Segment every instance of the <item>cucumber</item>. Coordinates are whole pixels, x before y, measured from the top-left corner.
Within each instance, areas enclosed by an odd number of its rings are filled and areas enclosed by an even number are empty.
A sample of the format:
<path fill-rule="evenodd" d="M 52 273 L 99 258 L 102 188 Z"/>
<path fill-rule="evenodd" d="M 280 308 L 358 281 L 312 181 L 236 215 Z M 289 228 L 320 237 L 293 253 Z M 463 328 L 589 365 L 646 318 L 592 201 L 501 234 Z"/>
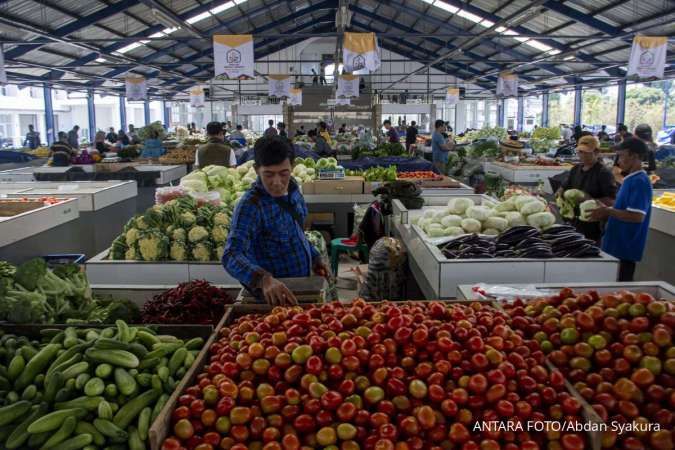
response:
<path fill-rule="evenodd" d="M 43 372 L 49 363 L 56 355 L 60 348 L 60 344 L 48 344 L 39 351 L 33 358 L 29 360 L 24 369 L 14 384 L 15 390 L 21 390 L 33 382 L 37 374 Z"/>
<path fill-rule="evenodd" d="M 204 344 L 204 339 L 200 337 L 196 337 L 192 339 L 191 339 L 185 343 L 184 347 L 188 350 L 196 350 L 201 349 L 201 348 Z"/>
<path fill-rule="evenodd" d="M 0 376 L 0 389 L 4 391 L 8 391 L 12 389 L 12 385 L 9 380 L 2 376 Z"/>
<path fill-rule="evenodd" d="M 152 409 L 149 406 L 144 408 L 141 412 L 138 417 L 138 428 L 137 426 L 139 436 L 142 441 L 147 441 L 150 424 L 150 421 L 152 413 Z"/>
<path fill-rule="evenodd" d="M 85 335 L 85 340 L 89 342 L 90 341 L 94 341 L 99 338 L 99 336 L 98 332 L 92 329 L 90 330 L 88 330 Z"/>
<path fill-rule="evenodd" d="M 151 383 L 152 375 L 148 373 L 140 373 L 135 376 L 136 381 L 139 385 L 143 387 L 147 387 L 151 385 Z"/>
<path fill-rule="evenodd" d="M 168 367 L 171 375 L 173 375 L 180 366 L 183 365 L 185 358 L 188 354 L 188 350 L 184 347 L 181 347 L 174 352 L 169 361 Z"/>
<path fill-rule="evenodd" d="M 58 450 L 79 450 L 88 445 L 93 441 L 93 436 L 90 434 L 81 434 L 62 442 L 58 446 Z"/>
<path fill-rule="evenodd" d="M 46 329 L 42 329 L 39 331 L 40 335 L 47 339 L 50 339 L 62 332 L 63 331 L 57 328 L 44 328 Z"/>
<path fill-rule="evenodd" d="M 161 358 L 165 356 L 166 354 L 165 350 L 161 348 L 158 349 L 154 350 L 153 350 L 147 353 L 144 359 Z"/>
<path fill-rule="evenodd" d="M 162 391 L 161 390 L 163 389 L 162 385 L 162 381 L 158 375 L 157 374 L 153 374 L 151 378 L 151 385 L 153 389 Z"/>
<path fill-rule="evenodd" d="M 154 367 L 160 364 L 162 358 L 156 357 L 153 358 L 146 358 L 141 361 L 138 367 L 138 368 L 142 370 L 145 369 L 149 369 Z"/>
<path fill-rule="evenodd" d="M 67 388 L 65 387 L 61 387 L 56 393 L 54 397 L 54 401 L 57 402 L 64 402 L 68 400 L 71 395 L 71 391 Z"/>
<path fill-rule="evenodd" d="M 148 348 L 152 348 L 153 345 L 160 342 L 154 335 L 146 331 L 142 330 L 138 330 L 135 338 Z"/>
<path fill-rule="evenodd" d="M 28 361 L 34 357 L 38 352 L 33 346 L 29 345 L 23 345 L 20 350 L 21 354 L 24 358 L 27 362 Z"/>
<path fill-rule="evenodd" d="M 144 442 L 140 438 L 138 430 L 132 426 L 129 430 L 129 436 L 128 445 L 130 450 L 145 450 L 146 448 Z"/>
<path fill-rule="evenodd" d="M 100 378 L 105 378 L 109 377 L 112 373 L 113 369 L 111 365 L 106 363 L 102 363 L 97 366 L 95 370 L 95 375 Z"/>
<path fill-rule="evenodd" d="M 87 382 L 84 387 L 84 391 L 87 396 L 99 396 L 104 393 L 105 387 L 105 383 L 99 377 L 94 377 Z"/>
<path fill-rule="evenodd" d="M 137 386 L 135 379 L 124 369 L 119 367 L 114 370 L 114 378 L 118 388 L 118 391 L 124 395 L 130 395 L 133 393 Z"/>
<path fill-rule="evenodd" d="M 84 351 L 88 346 L 87 344 L 81 344 L 70 348 L 62 352 L 51 364 L 47 372 L 47 376 L 48 375 L 58 368 L 59 365 L 70 359 L 75 355 L 79 355 L 80 360 Z"/>
<path fill-rule="evenodd" d="M 82 373 L 86 372 L 89 368 L 89 363 L 85 361 L 80 362 L 75 364 L 63 370 L 62 372 L 65 379 L 68 380 L 76 377 Z"/>
<path fill-rule="evenodd" d="M 108 402 L 104 400 L 99 403 L 98 406 L 97 414 L 100 419 L 112 420 L 113 416 L 113 412 L 111 407 L 109 403 Z"/>
<path fill-rule="evenodd" d="M 54 408 L 57 410 L 80 408 L 84 409 L 88 411 L 95 411 L 104 400 L 103 397 L 97 396 L 83 396 L 70 400 L 54 404 Z"/>
<path fill-rule="evenodd" d="M 57 370 L 62 371 L 71 366 L 81 361 L 83 357 L 81 353 L 76 353 L 66 360 L 61 362 L 57 365 L 53 364 L 48 370 L 47 375 L 49 375 L 51 370 L 55 371 Z"/>
<path fill-rule="evenodd" d="M 131 369 L 132 368 L 137 368 L 139 364 L 139 360 L 137 356 L 125 350 L 99 350 L 91 348 L 85 352 L 86 357 L 95 362 L 108 363 L 113 365 Z"/>
<path fill-rule="evenodd" d="M 75 386 L 76 390 L 83 390 L 83 389 L 87 382 L 91 379 L 91 375 L 87 373 L 82 373 L 76 377 Z"/>
<path fill-rule="evenodd" d="M 108 397 L 115 397 L 118 395 L 117 386 L 113 383 L 109 383 L 105 388 L 105 395 Z"/>
<path fill-rule="evenodd" d="M 46 378 L 44 373 L 41 373 L 37 375 L 34 380 L 34 384 L 39 388 L 40 388 L 44 387 L 44 383 L 45 379 Z"/>
<path fill-rule="evenodd" d="M 45 450 L 49 449 L 54 448 L 67 439 L 75 430 L 78 420 L 74 416 L 70 416 L 65 419 L 58 430 L 45 442 L 41 448 L 41 450 Z"/>
<path fill-rule="evenodd" d="M 23 392 L 21 396 L 22 400 L 32 401 L 36 396 L 38 392 L 37 386 L 33 384 L 27 386 Z"/>
<path fill-rule="evenodd" d="M 20 398 L 17 392 L 13 391 L 11 391 L 7 393 L 6 398 L 8 404 L 12 404 L 18 402 Z"/>
<path fill-rule="evenodd" d="M 140 413 L 144 408 L 149 406 L 161 395 L 161 391 L 153 389 L 139 395 L 122 406 L 115 415 L 113 421 L 118 427 L 125 429 Z"/>
<path fill-rule="evenodd" d="M 159 398 L 154 407 L 152 412 L 151 421 L 152 423 L 158 417 L 165 404 L 166 404 L 169 399 L 169 395 L 165 394 L 162 394 Z"/>
<path fill-rule="evenodd" d="M 7 371 L 9 381 L 15 381 L 19 376 L 24 369 L 26 364 L 25 359 L 21 354 L 14 356 L 10 362 Z"/>
<path fill-rule="evenodd" d="M 163 383 L 167 381 L 170 374 L 170 369 L 166 366 L 161 366 L 157 368 L 157 374 L 160 379 Z"/>
<path fill-rule="evenodd" d="M 104 436 L 95 428 L 93 424 L 89 423 L 90 422 L 79 421 L 74 432 L 79 435 L 82 434 L 88 434 L 92 435 L 94 444 L 99 447 L 104 445 L 106 440 Z"/>
<path fill-rule="evenodd" d="M 7 425 L 21 418 L 29 411 L 31 407 L 31 403 L 25 400 L 21 400 L 7 406 L 0 408 L 0 426 Z"/>
<path fill-rule="evenodd" d="M 48 439 L 51 434 L 50 432 L 42 432 L 44 433 L 31 434 L 28 440 L 28 446 L 31 448 L 37 448 L 41 446 Z"/>
<path fill-rule="evenodd" d="M 55 343 L 59 344 L 63 343 L 63 340 L 65 336 L 65 334 L 63 330 L 59 330 L 57 333 L 52 336 L 49 342 L 50 343 Z"/>
<path fill-rule="evenodd" d="M 78 344 L 79 342 L 77 335 L 77 330 L 74 328 L 70 327 L 65 329 L 65 335 L 63 343 L 65 348 L 70 348 Z"/>
<path fill-rule="evenodd" d="M 117 328 L 117 338 L 121 341 L 127 343 L 132 341 L 131 337 L 130 330 L 128 326 L 124 321 L 120 320 L 115 320 L 115 324 Z"/>
<path fill-rule="evenodd" d="M 164 342 L 156 344 L 153 345 L 153 350 L 157 350 L 160 349 L 164 351 L 166 355 L 170 354 L 174 352 L 183 346 L 182 340 L 178 342 Z"/>
<path fill-rule="evenodd" d="M 28 426 L 35 420 L 46 413 L 48 409 L 47 403 L 42 403 L 39 405 L 34 405 L 31 409 L 31 413 L 15 428 L 13 430 L 5 443 L 5 447 L 9 450 L 20 448 L 28 439 L 29 435 L 27 431 Z"/>
<path fill-rule="evenodd" d="M 100 334 L 101 337 L 106 338 L 111 338 L 114 336 L 115 330 L 114 328 L 110 327 L 103 329 Z"/>
<path fill-rule="evenodd" d="M 98 418 L 93 421 L 94 425 L 99 432 L 105 436 L 109 437 L 114 440 L 122 441 L 126 441 L 128 438 L 128 434 L 121 428 L 112 422 L 108 420 Z"/>
<path fill-rule="evenodd" d="M 188 353 L 185 358 L 183 365 L 186 369 L 189 369 L 192 365 L 194 363 L 195 357 L 191 352 L 188 352 Z"/>
<path fill-rule="evenodd" d="M 117 339 L 111 338 L 98 338 L 94 344 L 93 348 L 97 349 L 108 350 L 124 350 L 129 351 L 129 344 Z"/>
<path fill-rule="evenodd" d="M 73 416 L 79 418 L 84 417 L 88 412 L 82 408 L 73 408 L 71 409 L 57 410 L 41 417 L 29 425 L 27 431 L 32 434 L 43 433 L 58 429 L 66 418 Z"/>

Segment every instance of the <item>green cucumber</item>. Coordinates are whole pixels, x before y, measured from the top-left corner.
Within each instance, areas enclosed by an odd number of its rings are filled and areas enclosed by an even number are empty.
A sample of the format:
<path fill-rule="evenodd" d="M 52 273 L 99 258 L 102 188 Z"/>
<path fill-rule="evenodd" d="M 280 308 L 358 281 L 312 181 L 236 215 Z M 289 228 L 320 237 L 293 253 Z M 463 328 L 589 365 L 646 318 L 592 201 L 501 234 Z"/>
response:
<path fill-rule="evenodd" d="M 30 424 L 48 411 L 48 407 L 47 403 L 42 403 L 39 405 L 34 405 L 31 409 L 31 413 L 19 425 L 15 427 L 5 442 L 5 447 L 9 450 L 11 450 L 19 448 L 28 440 L 29 436 L 27 429 Z"/>
<path fill-rule="evenodd" d="M 185 343 L 184 347 L 188 350 L 196 350 L 201 349 L 204 344 L 204 339 L 200 337 L 196 337 L 192 339 L 191 339 Z"/>
<path fill-rule="evenodd" d="M 38 392 L 37 386 L 33 384 L 31 384 L 25 388 L 21 396 L 22 400 L 26 400 L 31 401 L 35 398 Z"/>
<path fill-rule="evenodd" d="M 89 342 L 92 341 L 94 341 L 99 338 L 99 333 L 96 331 L 92 329 L 90 330 L 88 330 L 85 335 L 85 340 Z"/>
<path fill-rule="evenodd" d="M 51 434 L 50 432 L 42 432 L 44 433 L 30 434 L 28 441 L 28 447 L 33 448 L 37 448 L 41 446 L 48 439 Z"/>
<path fill-rule="evenodd" d="M 120 428 L 125 429 L 140 413 L 144 408 L 149 406 L 161 395 L 161 391 L 153 389 L 145 392 L 139 395 L 122 406 L 115 415 L 113 421 Z"/>
<path fill-rule="evenodd" d="M 157 368 L 157 374 L 160 379 L 163 383 L 167 381 L 170 374 L 170 369 L 166 366 L 161 366 Z"/>
<path fill-rule="evenodd" d="M 87 396 L 99 396 L 104 393 L 105 388 L 105 384 L 102 379 L 97 377 L 93 377 L 87 382 L 84 387 L 84 391 Z"/>
<path fill-rule="evenodd" d="M 108 420 L 96 418 L 93 423 L 97 430 L 102 434 L 114 440 L 123 441 L 128 440 L 128 434 L 121 428 L 112 422 Z"/>
<path fill-rule="evenodd" d="M 93 361 L 103 363 L 107 363 L 118 366 L 131 369 L 132 368 L 137 368 L 139 364 L 139 360 L 137 356 L 125 350 L 99 350 L 91 348 L 85 352 L 86 357 Z"/>
<path fill-rule="evenodd" d="M 20 350 L 22 356 L 23 356 L 26 361 L 28 361 L 34 357 L 38 352 L 33 346 L 29 345 L 23 345 Z"/>
<path fill-rule="evenodd" d="M 159 415 L 161 411 L 170 398 L 170 396 L 166 394 L 162 394 L 154 405 L 151 417 L 151 422 L 155 422 L 154 421 Z"/>
<path fill-rule="evenodd" d="M 30 410 L 31 406 L 31 402 L 25 400 L 21 400 L 7 406 L 0 408 L 0 426 L 7 425 L 14 422 L 19 419 Z"/>
<path fill-rule="evenodd" d="M 118 391 L 124 395 L 131 395 L 137 387 L 136 380 L 124 369 L 119 367 L 114 370 L 114 378 L 116 383 L 118 387 Z"/>
<path fill-rule="evenodd" d="M 66 418 L 73 416 L 80 418 L 84 417 L 88 412 L 82 408 L 73 408 L 71 409 L 57 410 L 41 417 L 29 425 L 27 431 L 32 434 L 43 433 L 58 429 Z"/>
<path fill-rule="evenodd" d="M 148 348 L 152 348 L 153 345 L 160 342 L 158 338 L 152 334 L 146 331 L 142 330 L 138 330 L 135 338 Z"/>
<path fill-rule="evenodd" d="M 152 408 L 149 407 L 149 406 L 144 408 L 141 412 L 138 417 L 138 434 L 142 441 L 147 441 L 152 412 Z"/>
<path fill-rule="evenodd" d="M 106 363 L 102 363 L 97 366 L 95 370 L 95 375 L 98 377 L 103 379 L 109 377 L 112 373 L 113 369 L 111 365 Z"/>
<path fill-rule="evenodd" d="M 84 387 L 91 377 L 91 375 L 87 373 L 82 373 L 76 377 L 75 386 L 76 390 L 83 390 Z"/>
<path fill-rule="evenodd" d="M 111 338 L 113 337 L 115 333 L 115 329 L 111 327 L 109 327 L 102 330 L 101 331 L 100 336 L 104 338 Z"/>
<path fill-rule="evenodd" d="M 82 434 L 88 434 L 92 435 L 94 444 L 99 447 L 104 445 L 106 440 L 104 436 L 96 429 L 94 425 L 88 422 L 79 421 L 74 432 L 79 435 Z"/>
<path fill-rule="evenodd" d="M 14 384 L 15 390 L 21 390 L 33 382 L 37 374 L 43 372 L 46 367 L 55 356 L 60 348 L 60 345 L 56 344 L 48 344 L 39 351 L 33 358 L 29 360 L 24 369 Z"/>
<path fill-rule="evenodd" d="M 140 361 L 138 368 L 142 370 L 145 369 L 149 369 L 156 366 L 161 363 L 161 358 L 157 357 L 153 357 L 155 358 L 146 358 L 141 361 Z"/>
<path fill-rule="evenodd" d="M 140 373 L 135 376 L 136 381 L 139 385 L 143 387 L 147 387 L 151 385 L 151 383 L 152 375 L 148 373 Z"/>
<path fill-rule="evenodd" d="M 25 359 L 21 354 L 14 356 L 10 362 L 7 371 L 9 381 L 15 381 L 19 376 L 24 369 L 26 364 Z"/>
<path fill-rule="evenodd" d="M 62 442 L 58 446 L 58 450 L 79 450 L 88 445 L 93 441 L 93 436 L 90 434 L 81 434 Z"/>
<path fill-rule="evenodd" d="M 41 450 L 46 450 L 52 448 L 54 448 L 67 439 L 75 430 L 78 420 L 74 416 L 70 416 L 65 419 L 57 431 L 49 437 L 49 439 L 45 442 L 41 448 Z"/>
<path fill-rule="evenodd" d="M 104 400 L 99 403 L 98 406 L 97 414 L 100 419 L 112 420 L 113 416 L 113 412 L 109 402 Z"/>
<path fill-rule="evenodd" d="M 170 372 L 170 374 L 174 374 L 178 368 L 184 363 L 185 358 L 188 354 L 188 350 L 184 347 L 181 347 L 174 352 L 169 361 L 168 367 Z"/>
<path fill-rule="evenodd" d="M 76 408 L 80 408 L 84 409 L 88 411 L 95 411 L 104 400 L 103 397 L 97 396 L 83 396 L 70 400 L 54 404 L 54 408 L 57 410 L 71 409 Z"/>
<path fill-rule="evenodd" d="M 129 436 L 128 445 L 130 450 L 145 450 L 146 448 L 144 442 L 140 438 L 138 430 L 132 426 L 129 430 Z"/>
<path fill-rule="evenodd" d="M 75 364 L 63 370 L 62 372 L 65 379 L 68 380 L 76 377 L 82 373 L 86 372 L 89 368 L 89 363 L 85 361 L 80 362 Z"/>

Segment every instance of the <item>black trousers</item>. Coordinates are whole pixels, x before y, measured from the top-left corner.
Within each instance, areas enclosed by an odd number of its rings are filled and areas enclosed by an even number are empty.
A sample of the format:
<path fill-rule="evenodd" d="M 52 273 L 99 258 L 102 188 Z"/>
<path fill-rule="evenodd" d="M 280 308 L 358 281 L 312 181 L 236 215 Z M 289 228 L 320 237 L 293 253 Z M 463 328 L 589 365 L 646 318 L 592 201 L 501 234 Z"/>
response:
<path fill-rule="evenodd" d="M 617 281 L 624 282 L 630 282 L 634 280 L 634 275 L 636 267 L 636 262 L 624 260 L 620 260 L 619 269 L 619 280 Z"/>

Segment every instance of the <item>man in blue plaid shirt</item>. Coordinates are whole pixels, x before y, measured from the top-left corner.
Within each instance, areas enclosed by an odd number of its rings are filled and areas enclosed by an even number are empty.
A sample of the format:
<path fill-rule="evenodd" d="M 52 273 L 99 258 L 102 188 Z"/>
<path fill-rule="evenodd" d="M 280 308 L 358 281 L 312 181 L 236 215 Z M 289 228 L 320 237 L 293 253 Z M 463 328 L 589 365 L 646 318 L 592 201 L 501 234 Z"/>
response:
<path fill-rule="evenodd" d="M 325 277 L 328 272 L 317 251 L 306 239 L 302 226 L 307 215 L 307 208 L 298 186 L 291 177 L 294 155 L 292 146 L 288 141 L 277 136 L 259 138 L 255 145 L 255 169 L 259 178 L 242 197 L 236 206 L 222 260 L 224 268 L 254 294 L 260 294 L 271 305 L 295 304 L 296 300 L 292 292 L 277 278 L 300 277 L 310 276 L 312 272 Z"/>

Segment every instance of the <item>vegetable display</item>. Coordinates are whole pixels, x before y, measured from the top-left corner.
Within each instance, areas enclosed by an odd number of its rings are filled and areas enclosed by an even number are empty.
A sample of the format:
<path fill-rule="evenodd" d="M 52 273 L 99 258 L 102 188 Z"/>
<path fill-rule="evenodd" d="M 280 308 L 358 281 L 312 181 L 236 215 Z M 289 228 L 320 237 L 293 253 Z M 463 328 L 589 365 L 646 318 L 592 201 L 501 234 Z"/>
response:
<path fill-rule="evenodd" d="M 436 173 L 432 171 L 412 171 L 410 172 L 402 172 L 398 173 L 398 179 L 422 180 L 439 181 L 443 180 L 444 178 L 443 176 Z"/>
<path fill-rule="evenodd" d="M 352 150 L 352 159 L 355 160 L 367 157 L 374 157 L 401 156 L 406 154 L 405 147 L 399 143 L 391 143 L 387 142 L 379 145 L 373 149 L 365 146 L 355 146 Z"/>
<path fill-rule="evenodd" d="M 483 139 L 478 141 L 474 142 L 468 146 L 468 155 L 474 158 L 479 158 L 483 157 L 494 158 L 501 156 L 502 152 L 499 146 L 499 142 L 493 139 Z"/>
<path fill-rule="evenodd" d="M 124 159 L 134 159 L 140 157 L 140 152 L 138 148 L 138 145 L 134 144 L 129 144 L 131 145 L 124 146 L 117 151 L 117 157 Z"/>
<path fill-rule="evenodd" d="M 600 256 L 600 250 L 594 241 L 586 239 L 571 226 L 562 225 L 549 228 L 542 232 L 530 226 L 519 226 L 508 229 L 496 237 L 482 237 L 475 234 L 458 238 L 439 246 L 445 257 L 449 259 L 511 258 L 579 258 L 596 257 Z"/>
<path fill-rule="evenodd" d="M 5 334 L 0 337 L 0 380 L 4 394 L 0 398 L 0 449 L 19 449 L 32 448 L 65 450 L 114 448 L 145 449 L 149 426 L 159 413 L 180 379 L 191 365 L 204 342 L 201 337 L 185 342 L 172 336 L 158 335 L 148 328 L 131 327 L 122 321 L 117 321 L 116 326 L 98 330 L 69 328 L 64 330 L 50 329 L 42 330 L 43 342 L 32 341 L 24 337 Z"/>
<path fill-rule="evenodd" d="M 363 176 L 365 181 L 370 182 L 381 182 L 394 181 L 397 179 L 397 175 L 396 166 L 391 165 L 387 168 L 381 167 L 374 167 L 364 170 L 366 171 L 356 170 L 347 170 L 346 173 L 349 176 Z"/>
<path fill-rule="evenodd" d="M 232 304 L 234 301 L 225 289 L 219 288 L 210 284 L 204 280 L 197 280 L 179 284 L 177 287 L 167 290 L 145 303 L 142 310 L 142 322 L 149 323 L 178 324 L 182 323 L 197 324 L 211 324 L 216 325 L 222 317 L 226 305 Z"/>
<path fill-rule="evenodd" d="M 138 136 L 141 141 L 144 141 L 148 139 L 156 139 L 163 140 L 166 136 L 166 131 L 161 121 L 155 121 L 146 126 L 142 127 L 138 130 Z"/>
<path fill-rule="evenodd" d="M 621 430 L 610 426 L 601 433 L 601 447 L 605 449 L 672 449 L 674 444 L 672 432 L 675 426 L 673 411 L 675 407 L 675 349 L 672 338 L 675 327 L 675 315 L 672 302 L 658 300 L 646 293 L 625 291 L 601 294 L 595 291 L 575 293 L 567 287 L 557 295 L 536 299 L 527 303 L 517 300 L 505 308 L 512 318 L 511 325 L 520 333 L 537 341 L 551 363 L 564 373 L 569 380 L 605 423 L 616 423 L 626 425 Z"/>
<path fill-rule="evenodd" d="M 196 199 L 189 196 L 185 196 L 151 207 L 142 215 L 137 215 L 126 224 L 121 235 L 112 242 L 109 259 L 120 260 L 163 261 L 167 260 L 180 261 L 219 261 L 228 235 L 231 213 L 231 209 L 225 206 L 215 206 L 209 203 L 199 205 Z"/>
<path fill-rule="evenodd" d="M 555 149 L 558 145 L 561 138 L 560 128 L 556 127 L 538 127 L 533 132 L 529 143 L 535 153 L 545 153 L 552 149 Z"/>
<path fill-rule="evenodd" d="M 492 138 L 501 141 L 507 139 L 508 135 L 507 130 L 501 127 L 485 127 L 478 130 L 474 130 L 467 132 L 464 136 L 459 139 L 459 142 L 463 142 L 470 143 L 477 140 L 484 139 Z"/>
<path fill-rule="evenodd" d="M 521 423 L 565 416 L 566 422 L 581 424 L 581 403 L 566 391 L 561 371 L 548 369 L 536 339 L 526 339 L 514 332 L 505 313 L 484 304 L 454 305 L 437 302 L 369 304 L 359 298 L 351 304 L 331 303 L 304 308 L 276 308 L 266 315 L 245 315 L 221 330 L 220 339 L 211 346 L 209 362 L 192 386 L 181 395 L 171 417 L 170 434 L 162 444 L 163 450 L 184 448 L 211 449 L 298 449 L 302 448 L 347 449 L 420 449 L 427 448 L 488 449 L 589 448 L 584 433 L 565 430 L 551 434 L 544 431 L 498 432 L 474 427 L 475 422 L 507 420 Z"/>
<path fill-rule="evenodd" d="M 253 161 L 249 161 L 235 168 L 229 168 L 222 166 L 211 165 L 194 171 L 183 177 L 180 182 L 180 186 L 193 193 L 206 193 L 212 191 L 218 192 L 220 196 L 223 206 L 233 209 L 239 199 L 250 186 L 255 182 L 257 175 L 253 167 Z"/>

